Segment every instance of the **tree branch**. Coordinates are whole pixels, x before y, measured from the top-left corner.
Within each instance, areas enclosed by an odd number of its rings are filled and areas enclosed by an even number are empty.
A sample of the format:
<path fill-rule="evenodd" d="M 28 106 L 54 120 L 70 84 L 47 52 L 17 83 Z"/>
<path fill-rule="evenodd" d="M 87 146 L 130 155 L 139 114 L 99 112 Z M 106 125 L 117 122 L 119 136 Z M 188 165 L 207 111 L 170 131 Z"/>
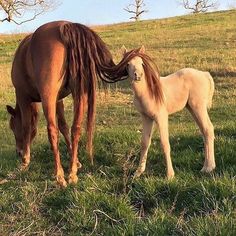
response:
<path fill-rule="evenodd" d="M 2 13 L 2 17 L 0 17 L 0 22 L 8 21 L 9 22 L 13 22 L 18 25 L 22 24 L 26 22 L 34 20 L 36 17 L 46 12 L 54 9 L 60 4 L 59 0 L 0 0 L 0 13 Z"/>
<path fill-rule="evenodd" d="M 140 16 L 144 13 L 148 12 L 147 10 L 143 10 L 141 9 L 145 6 L 144 1 L 145 0 L 135 0 L 135 3 L 132 3 L 128 5 L 128 6 L 124 8 L 124 10 L 131 14 L 135 15 L 129 18 L 132 19 L 136 20 L 135 21 L 139 20 Z"/>
<path fill-rule="evenodd" d="M 197 0 L 193 1 L 187 0 L 183 0 L 179 2 L 185 9 L 189 10 L 193 13 L 196 13 L 205 12 L 212 8 L 216 8 L 219 4 L 217 0 L 213 1 L 209 0 Z"/>

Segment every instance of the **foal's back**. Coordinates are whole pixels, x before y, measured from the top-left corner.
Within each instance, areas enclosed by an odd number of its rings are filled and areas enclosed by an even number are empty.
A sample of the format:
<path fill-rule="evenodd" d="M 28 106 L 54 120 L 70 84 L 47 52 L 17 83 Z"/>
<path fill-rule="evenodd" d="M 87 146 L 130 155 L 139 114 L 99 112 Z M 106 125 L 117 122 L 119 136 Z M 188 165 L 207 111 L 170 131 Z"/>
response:
<path fill-rule="evenodd" d="M 208 107 L 210 105 L 213 94 L 214 88 L 214 83 L 212 78 L 209 72 L 200 71 L 195 69 L 189 68 L 185 68 L 165 77 L 160 77 L 163 91 L 165 96 L 167 109 L 169 114 L 174 113 L 181 110 L 188 104 L 193 104 L 199 103 L 204 104 Z"/>

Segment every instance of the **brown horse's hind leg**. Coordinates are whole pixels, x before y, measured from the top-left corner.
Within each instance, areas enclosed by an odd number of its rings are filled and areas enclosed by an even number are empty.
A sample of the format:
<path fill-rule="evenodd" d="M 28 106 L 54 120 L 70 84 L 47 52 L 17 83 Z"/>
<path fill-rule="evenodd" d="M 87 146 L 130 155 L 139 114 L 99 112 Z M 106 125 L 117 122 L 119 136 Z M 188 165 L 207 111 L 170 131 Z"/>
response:
<path fill-rule="evenodd" d="M 78 160 L 78 143 L 80 138 L 81 132 L 81 127 L 85 110 L 84 103 L 84 98 L 81 98 L 80 101 L 77 101 L 74 97 L 74 118 L 71 130 L 72 148 L 72 155 L 71 160 L 70 171 L 68 181 L 69 183 L 76 184 L 78 180 L 77 173 L 78 168 L 82 167 L 81 166 L 80 162 Z"/>
<path fill-rule="evenodd" d="M 214 128 L 210 120 L 207 110 L 207 106 L 200 106 L 190 107 L 190 105 L 186 106 L 193 116 L 200 129 L 200 130 L 204 137 L 204 142 L 205 158 L 204 165 L 202 169 L 200 170 L 203 172 L 210 172 L 215 169 L 216 164 L 215 166 L 214 147 Z"/>
<path fill-rule="evenodd" d="M 60 131 L 63 135 L 64 136 L 68 151 L 71 157 L 72 153 L 72 148 L 69 135 L 69 129 L 65 119 L 64 112 L 64 107 L 63 100 L 61 100 L 57 102 L 57 106 L 56 110 L 58 122 L 58 126 Z"/>
<path fill-rule="evenodd" d="M 67 187 L 67 184 L 64 178 L 64 172 L 61 163 L 59 151 L 58 146 L 58 129 L 56 123 L 56 96 L 52 97 L 44 97 L 42 100 L 42 104 L 47 123 L 48 136 L 51 146 L 54 155 L 55 167 L 55 173 L 57 182 L 63 187 Z"/>

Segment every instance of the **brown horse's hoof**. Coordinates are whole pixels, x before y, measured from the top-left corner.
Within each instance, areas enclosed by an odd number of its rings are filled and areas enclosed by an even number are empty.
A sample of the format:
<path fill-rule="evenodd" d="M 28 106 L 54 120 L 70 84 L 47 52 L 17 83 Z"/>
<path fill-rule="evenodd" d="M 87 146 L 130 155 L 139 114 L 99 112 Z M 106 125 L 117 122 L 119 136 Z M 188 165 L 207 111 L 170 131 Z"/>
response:
<path fill-rule="evenodd" d="M 28 170 L 29 168 L 29 163 L 23 163 L 19 166 L 19 170 L 23 172 Z"/>
<path fill-rule="evenodd" d="M 67 187 L 67 183 L 64 178 L 65 177 L 59 176 L 56 177 L 57 183 L 61 186 L 59 187 L 66 188 Z"/>
<path fill-rule="evenodd" d="M 82 164 L 78 161 L 77 163 L 77 167 L 78 169 L 82 168 Z"/>
<path fill-rule="evenodd" d="M 68 179 L 68 183 L 71 184 L 77 184 L 78 180 L 78 179 L 77 175 L 70 174 Z"/>

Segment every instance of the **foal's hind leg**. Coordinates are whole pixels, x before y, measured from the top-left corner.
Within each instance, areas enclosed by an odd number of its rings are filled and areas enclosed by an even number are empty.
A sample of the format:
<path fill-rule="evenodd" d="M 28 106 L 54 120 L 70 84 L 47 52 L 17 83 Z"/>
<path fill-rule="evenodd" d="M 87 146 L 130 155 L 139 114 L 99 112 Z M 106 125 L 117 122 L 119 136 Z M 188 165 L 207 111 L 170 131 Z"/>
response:
<path fill-rule="evenodd" d="M 210 172 L 215 169 L 216 165 L 215 166 L 214 147 L 214 128 L 210 120 L 207 110 L 207 106 L 192 106 L 191 108 L 189 104 L 187 107 L 193 116 L 200 129 L 200 130 L 204 137 L 204 142 L 205 158 L 204 165 L 202 169 L 200 170 L 203 172 Z"/>
<path fill-rule="evenodd" d="M 151 143 L 152 131 L 154 121 L 148 117 L 146 115 L 142 114 L 142 118 L 143 126 L 142 132 L 141 149 L 141 155 L 139 165 L 134 175 L 134 178 L 138 177 L 144 172 L 146 167 L 147 155 L 149 147 Z"/>
<path fill-rule="evenodd" d="M 69 134 L 69 129 L 65 119 L 64 112 L 64 107 L 63 100 L 61 100 L 57 102 L 57 106 L 56 110 L 58 122 L 58 126 L 60 131 L 63 135 L 64 136 L 68 151 L 71 157 L 72 153 L 72 149 Z"/>
<path fill-rule="evenodd" d="M 78 168 L 82 167 L 81 166 L 80 162 L 78 160 L 78 143 L 80 138 L 81 132 L 81 128 L 84 114 L 85 110 L 84 105 L 84 98 L 80 98 L 79 102 L 76 98 L 76 96 L 73 96 L 74 100 L 74 118 L 71 130 L 72 148 L 72 154 L 71 158 L 70 171 L 69 175 L 68 182 L 72 184 L 76 184 L 78 180 L 77 173 Z"/>

